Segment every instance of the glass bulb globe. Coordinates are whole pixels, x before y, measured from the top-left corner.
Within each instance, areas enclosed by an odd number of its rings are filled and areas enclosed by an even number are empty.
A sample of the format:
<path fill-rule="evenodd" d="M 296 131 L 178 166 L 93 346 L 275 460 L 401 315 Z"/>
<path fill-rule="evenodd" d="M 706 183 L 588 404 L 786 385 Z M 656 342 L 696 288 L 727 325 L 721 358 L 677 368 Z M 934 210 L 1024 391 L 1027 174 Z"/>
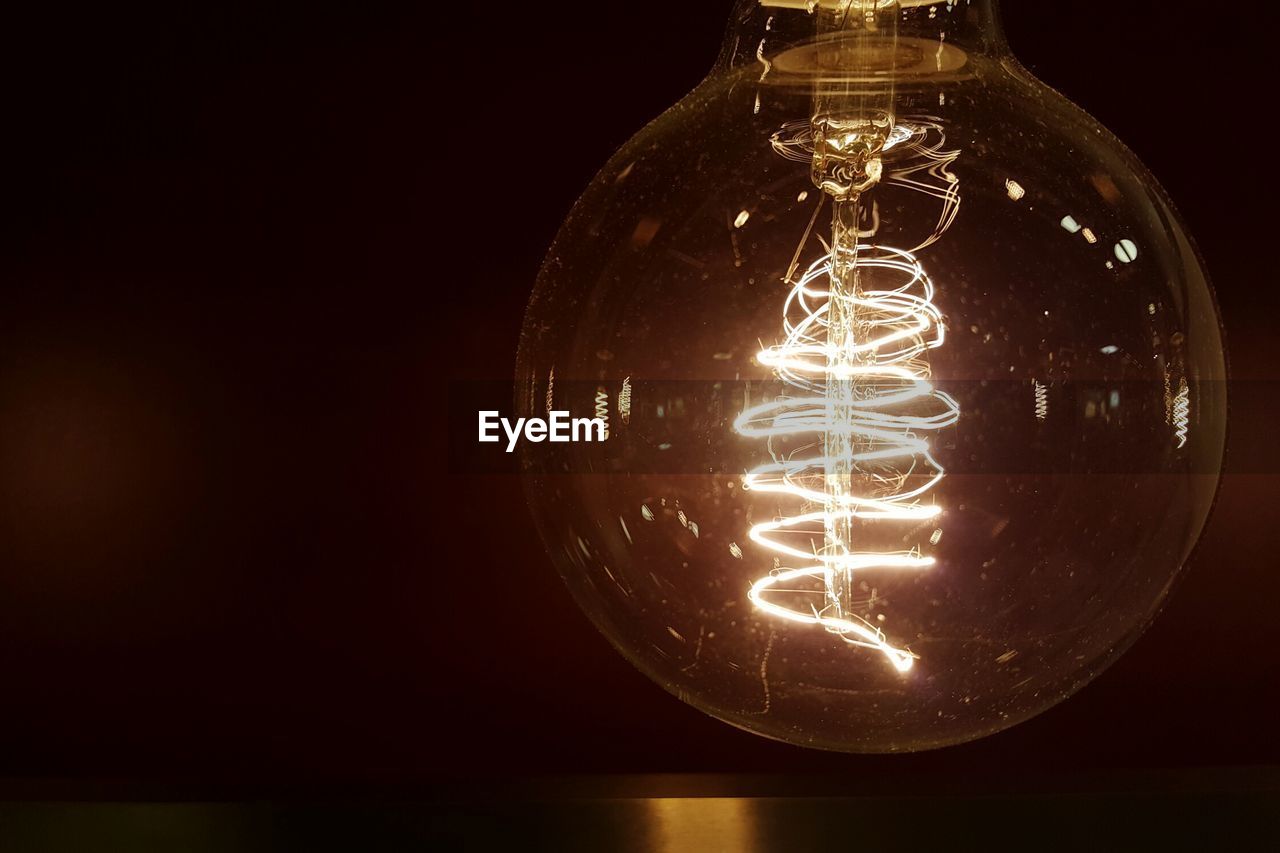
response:
<path fill-rule="evenodd" d="M 992 2 L 921 3 L 884 0 L 740 0 L 715 70 L 696 90 L 621 148 L 578 202 L 551 249 L 528 310 L 517 371 L 517 403 L 524 418 L 556 411 L 608 420 L 607 442 L 524 445 L 523 464 L 530 503 L 552 556 L 584 612 L 633 664 L 680 699 L 740 728 L 799 745 L 855 752 L 911 751 L 958 743 L 994 733 L 1047 709 L 1090 681 L 1132 643 L 1158 611 L 1202 530 L 1216 492 L 1225 437 L 1224 357 L 1215 303 L 1189 236 L 1157 183 L 1128 150 L 1086 114 L 1028 74 L 1007 52 Z"/>

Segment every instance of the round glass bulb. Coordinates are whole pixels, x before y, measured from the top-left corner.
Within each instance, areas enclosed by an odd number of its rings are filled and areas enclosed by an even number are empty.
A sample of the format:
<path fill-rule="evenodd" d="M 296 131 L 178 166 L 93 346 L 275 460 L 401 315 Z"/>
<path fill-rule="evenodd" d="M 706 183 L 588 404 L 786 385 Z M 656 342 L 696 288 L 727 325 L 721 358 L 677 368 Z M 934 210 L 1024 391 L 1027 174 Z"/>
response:
<path fill-rule="evenodd" d="M 558 411 L 607 421 L 607 441 L 524 445 L 525 487 L 549 551 L 581 608 L 629 661 L 677 697 L 739 728 L 799 745 L 854 752 L 910 751 L 963 742 L 999 731 L 1045 710 L 1088 683 L 1136 639 L 1160 607 L 1203 529 L 1216 492 L 1225 438 L 1225 361 L 1215 303 L 1191 240 L 1163 192 L 1131 152 L 1089 116 L 1031 76 L 1008 54 L 991 1 L 928 4 L 882 0 L 741 0 L 716 69 L 697 89 L 621 148 L 580 199 L 551 249 L 527 312 L 517 372 L 520 416 Z"/>

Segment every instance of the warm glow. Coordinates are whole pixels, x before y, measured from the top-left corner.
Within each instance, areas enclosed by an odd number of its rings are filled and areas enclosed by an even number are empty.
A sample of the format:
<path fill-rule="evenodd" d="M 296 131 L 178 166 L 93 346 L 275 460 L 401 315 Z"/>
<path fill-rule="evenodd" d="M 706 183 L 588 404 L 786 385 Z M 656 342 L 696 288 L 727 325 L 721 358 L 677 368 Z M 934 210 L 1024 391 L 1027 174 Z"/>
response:
<path fill-rule="evenodd" d="M 802 568 L 781 567 L 751 587 L 749 598 L 762 612 L 790 621 L 821 626 L 853 645 L 879 650 L 901 673 L 911 669 L 915 655 L 890 643 L 882 630 L 850 611 L 853 575 L 868 571 L 928 569 L 935 560 L 913 551 L 862 550 L 852 536 L 855 522 L 922 522 L 940 515 L 942 509 L 925 499 L 946 473 L 931 453 L 927 434 L 955 424 L 960 414 L 955 400 L 932 386 L 926 351 L 945 343 L 945 329 L 935 304 L 933 285 L 912 253 L 887 247 L 855 246 L 843 257 L 858 284 L 850 293 L 837 287 L 836 255 L 828 254 L 813 264 L 795 284 L 784 305 L 784 343 L 760 351 L 758 359 L 798 392 L 748 409 L 736 419 L 735 428 L 741 436 L 773 440 L 812 435 L 809 446 L 825 452 L 808 456 L 774 451 L 775 460 L 746 474 L 743 485 L 755 491 L 784 494 L 813 509 L 752 527 L 751 540 L 783 556 L 818 562 Z M 806 580 L 821 582 L 808 589 L 793 586 Z"/>

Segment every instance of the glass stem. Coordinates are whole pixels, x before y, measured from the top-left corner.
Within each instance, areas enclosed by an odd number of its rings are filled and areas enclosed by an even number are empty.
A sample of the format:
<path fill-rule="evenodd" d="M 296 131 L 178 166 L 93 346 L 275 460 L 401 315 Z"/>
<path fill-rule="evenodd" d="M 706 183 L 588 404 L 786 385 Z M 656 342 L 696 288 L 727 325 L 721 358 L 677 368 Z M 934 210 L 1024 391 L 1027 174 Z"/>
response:
<path fill-rule="evenodd" d="M 846 559 L 853 553 L 855 534 L 851 500 L 857 487 L 856 441 L 852 429 L 858 412 L 856 404 L 863 391 L 853 371 L 864 358 L 858 351 L 858 342 L 866 337 L 862 331 L 859 307 L 861 290 L 858 228 L 860 195 L 854 194 L 834 202 L 828 311 L 828 369 L 827 390 L 828 424 L 824 440 L 826 499 L 825 514 L 825 546 L 828 564 L 832 569 L 828 592 L 828 604 L 839 618 L 852 609 L 854 577 Z"/>

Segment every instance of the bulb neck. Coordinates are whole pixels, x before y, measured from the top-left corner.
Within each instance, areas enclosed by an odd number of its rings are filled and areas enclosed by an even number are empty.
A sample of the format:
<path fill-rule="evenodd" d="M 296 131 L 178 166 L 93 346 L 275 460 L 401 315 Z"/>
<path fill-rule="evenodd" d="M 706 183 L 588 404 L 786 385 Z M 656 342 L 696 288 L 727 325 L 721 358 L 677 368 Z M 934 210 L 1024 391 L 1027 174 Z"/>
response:
<path fill-rule="evenodd" d="M 722 72 L 754 64 L 768 66 L 780 61 L 785 74 L 789 60 L 794 67 L 796 56 L 815 44 L 824 32 L 830 33 L 832 20 L 845 16 L 894 14 L 902 57 L 899 81 L 909 83 L 912 76 L 924 76 L 932 63 L 922 62 L 916 75 L 909 59 L 931 45 L 946 51 L 948 70 L 971 57 L 1002 57 L 1010 54 L 1000 22 L 997 0 L 905 0 L 737 0 L 716 70 Z"/>

